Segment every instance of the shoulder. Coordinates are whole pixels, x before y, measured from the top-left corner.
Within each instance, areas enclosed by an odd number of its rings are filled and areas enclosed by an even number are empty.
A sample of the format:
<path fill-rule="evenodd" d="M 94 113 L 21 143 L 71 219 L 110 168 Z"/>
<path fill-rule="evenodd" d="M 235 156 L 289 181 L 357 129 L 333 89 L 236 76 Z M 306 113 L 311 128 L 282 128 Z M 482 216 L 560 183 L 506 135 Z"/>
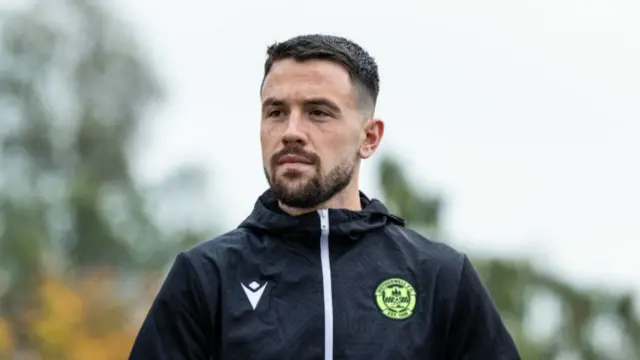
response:
<path fill-rule="evenodd" d="M 434 285 L 438 295 L 450 300 L 454 299 L 465 273 L 469 271 L 470 264 L 467 255 L 451 245 L 428 238 L 409 228 L 398 225 L 387 226 L 387 239 L 396 251 L 402 254 L 402 261 L 410 268 L 418 274 L 421 281 Z"/>
<path fill-rule="evenodd" d="M 237 228 L 200 242 L 185 250 L 184 254 L 190 257 L 196 257 L 218 253 L 240 248 L 247 245 L 251 233 L 245 229 Z"/>
<path fill-rule="evenodd" d="M 466 254 L 456 249 L 451 245 L 428 238 L 409 228 L 397 225 L 387 226 L 387 232 L 395 243 L 408 254 L 416 260 L 447 269 L 447 270 L 460 272 L 464 266 L 466 259 Z"/>
<path fill-rule="evenodd" d="M 242 257 L 254 247 L 250 244 L 256 240 L 247 229 L 234 229 L 232 230 L 196 244 L 180 252 L 177 257 L 177 261 L 187 264 L 198 274 L 200 278 L 205 278 L 220 274 L 221 270 L 229 266 L 229 264 L 234 262 L 232 259 Z"/>
<path fill-rule="evenodd" d="M 433 284 L 434 295 L 444 300 L 448 305 L 448 311 L 452 311 L 453 306 L 461 291 L 465 294 L 480 294 L 484 289 L 482 283 L 468 257 L 465 253 L 448 244 L 430 239 L 416 232 L 415 230 L 398 225 L 387 226 L 387 234 L 392 235 L 390 239 L 394 245 L 403 255 L 403 259 L 408 266 L 418 273 L 419 278 L 426 283 Z M 468 295 L 473 297 L 478 295 Z"/>
<path fill-rule="evenodd" d="M 256 241 L 255 237 L 246 229 L 237 228 L 226 232 L 204 241 L 198 243 L 180 253 L 180 256 L 186 257 L 196 268 L 204 262 L 214 262 L 218 263 L 224 260 L 234 256 L 234 254 L 247 252 L 252 247 L 251 242 Z"/>

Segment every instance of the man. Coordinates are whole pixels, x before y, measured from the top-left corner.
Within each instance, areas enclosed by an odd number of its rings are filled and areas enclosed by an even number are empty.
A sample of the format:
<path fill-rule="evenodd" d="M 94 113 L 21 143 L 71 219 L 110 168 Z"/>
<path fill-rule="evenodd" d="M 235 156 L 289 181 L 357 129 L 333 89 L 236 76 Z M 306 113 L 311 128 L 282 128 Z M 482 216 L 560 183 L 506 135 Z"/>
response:
<path fill-rule="evenodd" d="M 379 88 L 377 64 L 360 46 L 342 37 L 309 34 L 269 46 L 261 90 L 262 113 L 260 131 L 264 170 L 270 187 L 256 202 L 252 213 L 238 228 L 178 255 L 146 318 L 133 347 L 130 360 L 231 359 L 387 359 L 474 359 L 483 360 L 520 359 L 517 350 L 488 294 L 466 256 L 443 244 L 430 241 L 404 226 L 404 220 L 390 214 L 381 202 L 369 199 L 358 189 L 360 161 L 372 157 L 383 137 L 384 123 L 373 115 Z"/>

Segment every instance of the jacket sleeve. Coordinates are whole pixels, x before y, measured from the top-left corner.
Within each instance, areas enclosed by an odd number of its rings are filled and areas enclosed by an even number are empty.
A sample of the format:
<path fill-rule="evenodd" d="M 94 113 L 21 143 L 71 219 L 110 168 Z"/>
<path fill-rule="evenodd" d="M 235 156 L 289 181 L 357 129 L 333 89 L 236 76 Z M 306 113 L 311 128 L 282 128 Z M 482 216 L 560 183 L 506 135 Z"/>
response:
<path fill-rule="evenodd" d="M 134 342 L 130 355 L 129 360 L 146 360 L 150 359 L 161 360 L 215 360 L 213 345 L 209 340 L 214 339 L 213 334 L 212 317 L 206 301 L 202 284 L 190 259 L 183 253 L 179 253 L 151 306 Z"/>
<path fill-rule="evenodd" d="M 488 292 L 468 258 L 464 256 L 463 266 L 450 325 L 447 344 L 447 359 L 458 360 L 480 360 L 484 359 L 501 360 L 517 360 L 521 359 L 515 344 L 504 324 Z"/>

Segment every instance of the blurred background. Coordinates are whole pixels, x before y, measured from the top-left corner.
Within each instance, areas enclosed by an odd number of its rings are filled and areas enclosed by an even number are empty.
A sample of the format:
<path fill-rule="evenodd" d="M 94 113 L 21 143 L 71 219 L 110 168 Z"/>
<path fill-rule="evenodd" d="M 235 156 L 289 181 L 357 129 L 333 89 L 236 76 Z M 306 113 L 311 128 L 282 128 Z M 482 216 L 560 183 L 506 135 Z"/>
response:
<path fill-rule="evenodd" d="M 295 2 L 291 0 L 217 2 L 188 0 L 179 1 L 0 0 L 0 359 L 126 359 L 134 337 L 167 270 L 178 252 L 239 225 L 267 185 L 262 172 L 259 142 L 259 89 L 267 45 L 303 33 L 317 32 L 347 36 L 367 48 L 380 64 L 381 90 L 377 114 L 387 122 L 386 134 L 378 155 L 365 163 L 361 190 L 386 202 L 390 209 L 426 235 L 468 253 L 486 283 L 525 360 L 592 359 L 640 359 L 640 105 L 640 3 L 636 0 L 439 0 Z"/>

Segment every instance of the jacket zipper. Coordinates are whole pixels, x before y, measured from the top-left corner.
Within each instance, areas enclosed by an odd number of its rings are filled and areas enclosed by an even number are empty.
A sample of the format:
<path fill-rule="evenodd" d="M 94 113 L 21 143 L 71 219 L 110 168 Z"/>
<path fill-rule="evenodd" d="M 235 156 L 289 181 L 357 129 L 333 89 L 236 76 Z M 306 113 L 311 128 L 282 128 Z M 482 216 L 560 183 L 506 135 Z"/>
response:
<path fill-rule="evenodd" d="M 333 308 L 332 287 L 332 283 L 329 252 L 329 218 L 328 209 L 318 210 L 320 218 L 321 236 L 320 240 L 321 260 L 323 284 L 324 304 L 325 326 L 325 360 L 333 360 Z"/>

